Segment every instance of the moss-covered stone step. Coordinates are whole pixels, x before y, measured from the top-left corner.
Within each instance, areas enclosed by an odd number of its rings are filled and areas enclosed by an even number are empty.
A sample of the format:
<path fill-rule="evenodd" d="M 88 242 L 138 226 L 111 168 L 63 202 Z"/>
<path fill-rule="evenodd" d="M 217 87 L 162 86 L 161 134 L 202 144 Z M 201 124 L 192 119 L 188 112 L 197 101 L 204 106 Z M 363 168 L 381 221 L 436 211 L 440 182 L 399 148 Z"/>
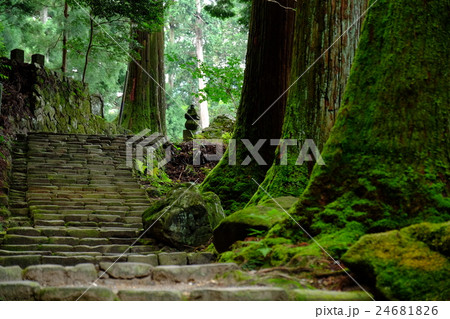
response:
<path fill-rule="evenodd" d="M 0 266 L 18 266 L 22 268 L 26 268 L 26 267 L 34 265 L 41 264 L 43 256 L 38 254 L 34 255 L 28 255 L 6 256 L 0 256 Z"/>
<path fill-rule="evenodd" d="M 41 234 L 45 236 L 65 236 L 81 238 L 85 238 L 118 237 L 122 237 L 129 238 L 134 237 L 138 234 L 138 230 L 122 227 L 115 227 L 95 228 L 61 227 L 43 227 L 41 228 L 34 228 Z"/>
<path fill-rule="evenodd" d="M 37 282 L 43 286 L 53 286 L 76 285 L 81 285 L 90 284 L 97 279 L 97 268 L 92 264 L 80 264 L 72 267 L 64 267 L 60 265 L 41 265 L 31 266 L 25 269 L 22 273 L 23 279 Z"/>
<path fill-rule="evenodd" d="M 0 282 L 17 281 L 21 281 L 22 279 L 22 269 L 18 266 L 14 266 L 4 267 L 0 266 Z"/>
<path fill-rule="evenodd" d="M 161 289 L 162 290 L 156 289 L 151 290 L 149 289 L 125 289 L 118 292 L 118 298 L 122 301 L 183 301 L 183 296 L 182 291 L 171 289 L 173 290 Z"/>
<path fill-rule="evenodd" d="M 145 277 L 150 276 L 153 270 L 153 266 L 146 263 L 142 263 L 128 262 L 124 263 L 118 262 L 119 263 L 100 262 L 100 269 L 107 273 L 111 277 L 117 279 L 128 279 L 141 278 Z"/>
<path fill-rule="evenodd" d="M 176 266 L 159 266 L 154 268 L 152 277 L 154 281 L 160 282 L 173 283 L 186 283 L 198 281 L 207 281 L 215 279 L 219 275 L 231 271 L 240 269 L 237 265 L 232 263 L 219 263 L 215 264 L 198 265 Z"/>
<path fill-rule="evenodd" d="M 103 287 L 94 287 L 86 286 L 84 287 L 53 287 L 41 288 L 38 295 L 37 300 L 44 301 L 74 301 L 78 300 L 83 301 L 114 301 L 119 300 L 117 296 L 110 289 Z"/>
<path fill-rule="evenodd" d="M 63 214 L 65 215 L 57 214 L 34 214 L 34 220 L 37 225 L 64 225 L 71 222 L 87 223 L 92 222 L 96 223 L 109 222 L 121 222 L 127 224 L 138 224 L 142 225 L 142 219 L 139 215 L 134 213 L 124 217 L 119 213 L 113 215 L 111 211 L 109 215 L 93 214 Z M 42 223 L 42 221 L 47 221 L 46 223 Z M 138 227 L 142 229 L 142 226 Z"/>
<path fill-rule="evenodd" d="M 35 251 L 29 250 L 31 251 L 21 250 L 16 251 L 12 250 L 6 250 L 0 249 L 0 256 L 4 257 L 7 256 L 12 256 L 37 255 L 37 254 L 42 255 L 50 255 L 54 254 L 50 251 L 38 251 L 38 252 L 34 250 Z"/>
<path fill-rule="evenodd" d="M 55 215 L 57 216 L 53 219 L 36 219 L 34 220 L 34 224 L 37 226 L 63 226 L 67 223 L 63 220 L 61 220 L 59 215 Z"/>
<path fill-rule="evenodd" d="M 125 228 L 123 229 L 91 229 L 87 230 L 71 229 L 64 233 L 60 232 L 59 237 L 57 232 L 50 236 L 35 236 L 13 235 L 8 234 L 4 236 L 3 245 L 23 245 L 44 244 L 67 245 L 86 245 L 93 246 L 113 244 L 131 244 L 136 240 L 138 231 L 131 229 Z M 75 236 L 70 236 L 70 234 L 77 235 Z M 84 233 L 87 236 L 83 236 Z"/>
<path fill-rule="evenodd" d="M 297 289 L 289 292 L 290 300 L 301 301 L 373 301 L 372 296 L 367 293 L 363 291 L 349 291 L 347 292 L 337 291 L 315 290 L 301 289 Z"/>
<path fill-rule="evenodd" d="M 8 251 L 8 256 L 0 256 L 0 266 L 13 266 L 18 265 L 23 268 L 33 265 L 48 264 L 56 265 L 71 266 L 86 263 L 94 264 L 107 263 L 136 263 L 149 265 L 155 267 L 159 265 L 156 272 L 156 280 L 164 282 L 181 282 L 193 281 L 208 280 L 223 271 L 228 271 L 236 268 L 230 264 L 211 264 L 214 260 L 214 256 L 209 256 L 206 260 L 203 253 L 191 253 L 188 259 L 184 255 L 184 260 L 176 253 L 152 253 L 146 254 L 129 249 L 125 255 L 121 252 L 111 253 L 104 253 L 96 251 L 83 251 L 62 251 L 56 252 L 34 250 L 36 251 L 30 251 L 14 252 Z M 162 259 L 158 257 L 163 256 L 174 255 L 169 258 Z M 192 266 L 197 266 L 185 268 L 187 262 Z M 173 269 L 163 268 L 166 267 L 173 267 Z M 161 261 L 165 261 L 163 265 L 160 264 Z M 147 247 L 149 251 L 153 247 Z M 123 265 L 124 268 L 131 267 Z M 58 247 L 67 249 L 67 247 Z"/>
<path fill-rule="evenodd" d="M 289 297 L 285 290 L 281 288 L 261 287 L 240 287 L 236 288 L 206 288 L 196 289 L 190 292 L 188 300 L 195 301 L 285 301 L 289 300 Z"/>
<path fill-rule="evenodd" d="M 49 243 L 49 239 L 48 237 L 40 236 L 31 236 L 15 235 L 11 235 L 7 234 L 4 238 L 3 243 L 5 245 L 25 245 L 44 244 Z"/>
<path fill-rule="evenodd" d="M 38 283 L 30 281 L 12 281 L 10 282 L 0 282 L 0 300 L 7 301 L 33 301 L 38 299 L 38 294 L 41 288 L 41 287 Z"/>

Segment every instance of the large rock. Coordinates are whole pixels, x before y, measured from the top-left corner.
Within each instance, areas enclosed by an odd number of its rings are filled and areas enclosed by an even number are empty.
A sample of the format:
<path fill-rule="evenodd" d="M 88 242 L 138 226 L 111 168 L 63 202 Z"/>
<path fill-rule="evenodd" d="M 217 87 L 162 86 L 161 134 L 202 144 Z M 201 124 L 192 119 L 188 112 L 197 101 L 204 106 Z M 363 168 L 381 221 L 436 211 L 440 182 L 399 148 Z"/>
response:
<path fill-rule="evenodd" d="M 258 205 L 245 208 L 232 214 L 224 219 L 214 230 L 214 237 L 213 242 L 218 252 L 228 251 L 232 244 L 239 240 L 243 240 L 247 237 L 259 231 L 264 232 L 271 228 L 275 224 L 284 220 L 289 217 L 284 210 L 288 210 L 297 202 L 298 198 L 288 196 L 286 197 L 280 197 L 273 200 L 271 199 Z"/>
<path fill-rule="evenodd" d="M 234 120 L 225 115 L 220 115 L 215 118 L 212 121 L 209 127 L 204 130 L 201 134 L 201 136 L 207 139 L 222 139 L 224 134 L 229 133 L 231 134 L 233 130 L 235 122 Z"/>
<path fill-rule="evenodd" d="M 178 248 L 195 247 L 206 244 L 212 236 L 212 231 L 225 216 L 218 196 L 212 193 L 201 193 L 196 186 L 188 185 L 184 185 L 171 191 L 166 198 L 157 202 L 143 213 L 143 220 L 145 229 L 151 228 L 146 235 Z"/>
<path fill-rule="evenodd" d="M 352 246 L 342 258 L 346 266 L 356 273 L 361 280 L 365 280 L 374 285 L 380 293 L 390 300 L 450 300 L 450 264 L 449 260 L 450 234 L 450 222 L 438 224 L 424 223 L 393 231 L 363 236 L 356 244 Z"/>

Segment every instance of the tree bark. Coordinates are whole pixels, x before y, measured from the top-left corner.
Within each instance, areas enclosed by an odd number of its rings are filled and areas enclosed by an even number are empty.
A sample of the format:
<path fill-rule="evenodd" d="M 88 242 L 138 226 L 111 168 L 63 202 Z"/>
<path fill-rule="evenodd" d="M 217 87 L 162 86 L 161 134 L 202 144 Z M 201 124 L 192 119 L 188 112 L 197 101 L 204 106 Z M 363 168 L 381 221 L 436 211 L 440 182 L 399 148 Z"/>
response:
<path fill-rule="evenodd" d="M 48 19 L 48 7 L 44 7 L 40 12 L 40 18 L 42 23 L 45 24 L 47 23 Z"/>
<path fill-rule="evenodd" d="M 64 8 L 64 16 L 65 20 L 64 21 L 63 40 L 62 59 L 62 63 L 61 70 L 63 74 L 66 73 L 67 69 L 67 20 L 69 16 L 69 8 L 68 3 L 69 2 L 65 1 Z"/>
<path fill-rule="evenodd" d="M 314 235 L 323 232 L 332 232 L 348 227 L 358 227 L 366 232 L 377 232 L 399 228 L 422 221 L 437 222 L 446 221 L 450 219 L 450 111 L 450 76 L 447 68 L 442 67 L 442 61 L 448 61 L 450 47 L 441 45 L 450 38 L 449 11 L 449 1 L 433 0 L 425 1 L 417 0 L 379 0 L 370 10 L 364 24 L 358 49 L 337 121 L 322 154 L 327 166 L 315 166 L 309 185 L 296 206 L 294 214 L 300 224 Z M 281 229 L 298 229 L 297 225 L 290 223 Z"/>
<path fill-rule="evenodd" d="M 236 166 L 229 165 L 230 151 L 226 152 L 222 160 L 208 176 L 202 185 L 202 189 L 213 191 L 218 194 L 227 213 L 235 211 L 243 207 L 257 189 L 252 177 L 260 183 L 264 178 L 269 165 L 258 165 L 254 159 L 248 166 L 241 166 L 242 163 L 250 153 L 242 143 L 240 139 L 249 139 L 253 146 L 260 139 L 275 139 L 280 138 L 285 109 L 286 97 L 284 96 L 254 125 L 259 116 L 263 114 L 272 103 L 278 99 L 287 88 L 289 81 L 289 75 L 291 66 L 293 31 L 294 31 L 295 11 L 283 8 L 279 4 L 263 0 L 253 0 L 249 37 L 247 58 L 242 97 L 238 110 L 237 119 L 233 138 L 237 140 L 236 149 Z M 274 149 L 267 141 L 259 152 L 267 164 L 274 160 Z M 294 7 L 295 0 L 282 0 L 281 4 L 287 7 Z"/>
<path fill-rule="evenodd" d="M 168 27 L 169 31 L 169 42 L 171 45 L 172 47 L 175 43 L 175 31 L 174 29 L 175 27 L 173 23 L 169 23 Z M 168 84 L 170 89 L 172 90 L 174 89 L 175 81 L 175 74 L 172 72 L 171 71 L 168 75 Z"/>
<path fill-rule="evenodd" d="M 336 119 L 336 115 L 341 105 L 344 92 L 359 40 L 363 18 L 362 14 L 367 8 L 367 0 L 361 1 L 341 0 L 331 1 L 309 0 L 307 1 L 298 1 L 295 34 L 293 60 L 291 77 L 293 86 L 289 89 L 287 107 L 283 128 L 282 139 L 298 139 L 298 146 L 289 146 L 287 155 L 288 161 L 287 165 L 280 165 L 280 148 L 276 152 L 276 160 L 267 174 L 262 186 L 253 197 L 249 204 L 252 205 L 268 198 L 266 191 L 273 197 L 288 196 L 300 196 L 304 190 L 315 162 L 307 162 L 302 165 L 296 165 L 300 150 L 306 139 L 312 139 L 321 152 Z"/>
<path fill-rule="evenodd" d="M 89 56 L 92 49 L 94 33 L 94 21 L 91 17 L 90 20 L 90 25 L 89 42 L 85 57 L 85 61 L 82 78 L 82 83 L 85 83 L 86 74 L 89 62 Z"/>
<path fill-rule="evenodd" d="M 141 57 L 137 61 L 139 65 L 133 61 L 130 62 L 128 69 L 129 74 L 123 114 L 122 126 L 137 133 L 145 129 L 149 129 L 154 133 L 159 133 L 166 134 L 166 125 L 165 118 L 166 110 L 164 86 L 165 86 L 164 63 L 164 30 L 152 32 L 136 30 L 136 40 L 143 46 L 135 51 Z"/>
<path fill-rule="evenodd" d="M 203 30 L 204 22 L 201 15 L 202 13 L 202 0 L 196 0 L 196 22 L 195 26 L 196 40 L 196 53 L 198 62 L 196 67 L 200 67 L 204 61 L 203 38 Z M 208 105 L 208 101 L 199 102 L 200 118 L 200 124 L 202 129 L 209 127 L 210 121 L 209 116 Z M 200 77 L 198 80 L 198 91 L 204 90 L 205 86 L 204 79 Z"/>

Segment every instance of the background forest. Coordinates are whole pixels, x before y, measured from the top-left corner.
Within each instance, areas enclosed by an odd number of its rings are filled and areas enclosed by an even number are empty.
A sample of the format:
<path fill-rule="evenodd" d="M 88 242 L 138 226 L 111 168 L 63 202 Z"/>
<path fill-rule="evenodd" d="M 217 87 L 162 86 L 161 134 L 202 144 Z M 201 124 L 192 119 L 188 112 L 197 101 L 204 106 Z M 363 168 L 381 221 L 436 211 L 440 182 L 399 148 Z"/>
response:
<path fill-rule="evenodd" d="M 67 56 L 65 71 L 66 76 L 88 83 L 91 94 L 101 94 L 105 104 L 105 118 L 110 121 L 115 120 L 119 113 L 129 60 L 128 54 L 133 54 L 131 47 L 140 45 L 130 34 L 132 13 L 124 13 L 112 16 L 106 7 L 95 8 L 89 7 L 90 1 L 68 1 L 70 5 L 66 12 L 64 1 L 50 0 L 22 1 L 10 0 L 2 1 L 0 15 L 0 55 L 17 48 L 25 49 L 27 61 L 36 53 L 45 55 L 47 68 L 56 71 L 62 71 L 63 49 L 66 40 Z M 249 5 L 239 2 L 225 15 L 226 19 L 215 17 L 222 15 L 213 11 L 213 15 L 204 9 L 200 14 L 204 59 L 199 65 L 195 47 L 196 33 L 197 8 L 194 1 L 186 0 L 168 1 L 164 2 L 165 66 L 166 74 L 167 134 L 174 141 L 179 141 L 182 137 L 182 129 L 184 125 L 184 115 L 188 107 L 196 99 L 208 101 L 210 118 L 223 114 L 234 118 L 240 97 L 243 79 L 248 32 L 248 11 L 246 16 L 239 13 Z M 91 24 L 88 13 L 99 23 L 94 25 L 91 39 Z M 207 84 L 199 90 L 198 78 L 205 80 Z M 133 5 L 139 6 L 139 1 Z"/>

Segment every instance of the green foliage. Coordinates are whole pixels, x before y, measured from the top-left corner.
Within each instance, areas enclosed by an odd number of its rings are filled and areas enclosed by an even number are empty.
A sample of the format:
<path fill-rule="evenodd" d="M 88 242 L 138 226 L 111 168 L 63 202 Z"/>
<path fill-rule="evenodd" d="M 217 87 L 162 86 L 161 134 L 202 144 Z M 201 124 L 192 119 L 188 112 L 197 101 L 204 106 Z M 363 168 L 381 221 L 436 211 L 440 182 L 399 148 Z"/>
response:
<path fill-rule="evenodd" d="M 83 4 L 88 7 L 93 15 L 100 18 L 110 20 L 120 18 L 124 18 L 138 25 L 142 28 L 153 30 L 158 29 L 163 24 L 164 8 L 164 0 L 139 0 L 125 1 L 105 0 L 101 1 L 93 0 L 77 0 L 78 3 Z"/>
<path fill-rule="evenodd" d="M 199 95 L 198 88 L 198 79 L 193 75 L 196 67 L 195 34 L 194 30 L 196 23 L 196 9 L 191 0 L 180 0 L 172 3 L 166 12 L 166 26 L 165 39 L 166 45 L 165 52 L 166 56 L 165 65 L 168 81 L 166 85 L 168 110 L 167 115 L 167 128 L 171 138 L 178 137 L 174 140 L 181 140 L 185 121 L 184 116 L 185 110 L 176 110 L 182 108 L 186 105 L 194 104 L 195 97 Z M 236 73 L 229 73 L 233 70 L 241 72 L 237 68 L 244 64 L 247 44 L 247 29 L 238 24 L 237 18 L 231 18 L 224 20 L 219 19 L 206 14 L 202 14 L 203 24 L 204 53 L 205 59 L 204 64 L 210 71 L 227 72 L 231 75 Z M 225 114 L 232 118 L 236 115 L 229 95 L 223 90 L 219 93 L 221 83 L 216 81 L 213 85 L 216 92 L 221 94 L 228 102 L 224 102 L 220 99 L 208 100 L 210 117 L 214 118 L 220 115 Z M 236 92 L 240 91 L 239 80 L 225 79 L 230 82 L 226 85 Z M 230 57 L 234 57 L 236 64 L 230 67 L 228 61 Z M 232 95 L 235 100 L 239 100 L 240 93 Z M 237 88 L 229 86 L 232 81 Z M 179 67 L 181 65 L 190 67 Z"/>
<path fill-rule="evenodd" d="M 3 36 L 4 28 L 1 22 L 0 23 L 0 57 L 3 57 L 6 53 L 6 48 L 5 48 Z"/>
<path fill-rule="evenodd" d="M 167 132 L 169 138 L 173 143 L 177 143 L 182 141 L 183 137 L 183 131 L 185 128 L 185 123 L 186 121 L 184 116 L 186 113 L 189 107 L 188 105 L 179 106 L 169 102 L 169 106 L 166 112 Z"/>
<path fill-rule="evenodd" d="M 158 164 L 156 160 L 153 163 L 153 167 L 149 167 L 143 162 L 139 160 L 135 159 L 135 171 L 141 180 L 145 182 L 153 189 L 153 193 L 156 195 L 167 192 L 173 185 L 172 181 L 163 169 L 158 167 Z"/>
<path fill-rule="evenodd" d="M 0 20 L 0 57 L 4 57 L 2 56 L 6 55 L 6 49 L 4 44 L 3 33 L 4 29 L 2 24 Z M 5 72 L 5 68 L 8 68 L 8 66 L 4 65 L 0 62 L 0 80 L 4 80 L 8 78 L 7 77 L 4 73 Z"/>
<path fill-rule="evenodd" d="M 244 71 L 241 59 L 236 57 L 229 57 L 224 66 L 216 66 L 205 63 L 199 65 L 198 60 L 192 60 L 184 64 L 180 64 L 180 67 L 189 71 L 194 79 L 204 78 L 206 85 L 204 89 L 192 94 L 192 95 L 200 100 L 200 102 L 206 101 L 212 103 L 225 104 L 221 107 L 227 107 L 228 111 L 227 114 L 235 114 L 239 105 L 244 77 Z"/>
<path fill-rule="evenodd" d="M 212 16 L 222 19 L 232 18 L 236 16 L 238 11 L 239 16 L 238 22 L 244 26 L 248 26 L 250 21 L 251 4 L 251 0 L 216 0 L 213 4 L 205 6 L 205 10 Z"/>

